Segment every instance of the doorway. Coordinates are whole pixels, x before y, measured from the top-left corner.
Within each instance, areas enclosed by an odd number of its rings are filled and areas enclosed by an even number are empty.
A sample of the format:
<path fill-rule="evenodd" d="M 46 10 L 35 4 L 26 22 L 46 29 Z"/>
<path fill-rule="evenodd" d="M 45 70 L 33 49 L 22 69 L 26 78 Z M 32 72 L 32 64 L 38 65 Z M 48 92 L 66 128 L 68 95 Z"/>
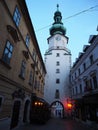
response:
<path fill-rule="evenodd" d="M 19 115 L 21 103 L 21 101 L 17 100 L 16 102 L 15 100 L 13 107 L 11 120 L 10 129 L 11 129 L 17 126 L 18 124 L 19 119 Z"/>
<path fill-rule="evenodd" d="M 29 116 L 30 110 L 29 112 L 30 108 L 30 101 L 28 99 L 25 103 L 24 110 L 23 118 L 23 122 L 28 122 L 29 120 Z"/>

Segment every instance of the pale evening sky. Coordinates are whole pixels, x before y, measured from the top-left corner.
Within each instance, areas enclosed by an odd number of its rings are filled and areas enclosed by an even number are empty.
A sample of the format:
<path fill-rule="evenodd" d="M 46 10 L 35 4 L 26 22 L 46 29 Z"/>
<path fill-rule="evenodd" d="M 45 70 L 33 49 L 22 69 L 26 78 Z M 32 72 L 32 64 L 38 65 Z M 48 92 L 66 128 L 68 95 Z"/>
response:
<path fill-rule="evenodd" d="M 47 38 L 50 36 L 49 31 L 49 29 L 54 21 L 53 16 L 54 18 L 54 13 L 57 9 L 56 5 L 59 4 L 59 11 L 61 11 L 62 15 L 62 21 L 64 25 L 67 30 L 66 35 L 67 36 L 69 37 L 69 40 L 67 48 L 70 50 L 71 50 L 72 58 L 72 64 L 78 56 L 79 52 L 82 52 L 84 44 L 88 44 L 89 35 L 96 34 L 94 35 L 98 34 L 98 30 L 97 32 L 96 30 L 98 23 L 98 0 L 58 0 L 26 0 L 27 6 L 31 19 L 35 32 L 40 49 L 43 59 L 44 61 L 44 56 L 45 52 L 48 48 Z M 70 17 L 71 16 L 73 17 Z"/>

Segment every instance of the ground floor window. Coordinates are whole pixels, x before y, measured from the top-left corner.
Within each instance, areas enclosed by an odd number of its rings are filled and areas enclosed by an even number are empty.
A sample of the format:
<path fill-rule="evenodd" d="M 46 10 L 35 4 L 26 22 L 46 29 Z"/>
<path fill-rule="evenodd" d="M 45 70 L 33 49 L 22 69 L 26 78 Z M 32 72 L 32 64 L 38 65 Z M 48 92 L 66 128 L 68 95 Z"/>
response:
<path fill-rule="evenodd" d="M 1 110 L 3 99 L 2 95 L 1 97 L 0 95 L 0 110 Z"/>

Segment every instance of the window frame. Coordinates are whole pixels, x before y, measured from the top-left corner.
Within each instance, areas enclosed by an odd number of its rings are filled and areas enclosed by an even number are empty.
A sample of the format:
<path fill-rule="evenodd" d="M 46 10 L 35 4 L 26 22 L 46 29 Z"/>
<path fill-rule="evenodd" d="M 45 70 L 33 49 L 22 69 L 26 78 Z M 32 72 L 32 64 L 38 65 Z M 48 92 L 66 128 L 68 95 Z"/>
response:
<path fill-rule="evenodd" d="M 20 72 L 19 76 L 23 79 L 25 79 L 26 68 L 26 64 L 25 60 L 23 60 L 22 59 Z"/>
<path fill-rule="evenodd" d="M 14 47 L 10 41 L 8 40 L 7 39 L 3 53 L 2 59 L 4 63 L 8 64 L 9 66 L 11 61 L 13 51 L 13 47 Z M 10 58 L 9 56 L 10 54 Z M 9 44 L 9 45 L 8 46 L 8 44 Z M 7 52 L 7 53 L 6 54 L 6 52 Z"/>
<path fill-rule="evenodd" d="M 29 78 L 29 85 L 32 85 L 33 83 L 33 73 L 34 72 L 30 71 Z"/>
<path fill-rule="evenodd" d="M 13 16 L 13 20 L 15 23 L 18 28 L 20 22 L 21 16 L 20 10 L 19 9 L 17 5 L 14 10 Z"/>
<path fill-rule="evenodd" d="M 29 34 L 27 34 L 25 40 L 26 46 L 29 47 L 30 42 L 30 38 Z"/>

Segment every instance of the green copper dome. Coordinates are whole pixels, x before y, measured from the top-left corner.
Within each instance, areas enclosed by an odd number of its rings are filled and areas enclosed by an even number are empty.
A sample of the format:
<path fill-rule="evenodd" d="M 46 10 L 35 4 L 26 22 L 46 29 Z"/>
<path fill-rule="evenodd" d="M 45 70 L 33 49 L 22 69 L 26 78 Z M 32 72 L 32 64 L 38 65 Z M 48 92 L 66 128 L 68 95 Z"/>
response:
<path fill-rule="evenodd" d="M 53 23 L 51 28 L 50 29 L 50 35 L 53 35 L 59 33 L 63 35 L 67 34 L 66 33 L 66 30 L 64 26 L 63 25 L 62 21 L 60 20 L 62 20 L 62 16 L 61 13 L 58 8 L 59 8 L 59 5 L 57 5 L 57 10 L 54 14 L 54 23 Z"/>

